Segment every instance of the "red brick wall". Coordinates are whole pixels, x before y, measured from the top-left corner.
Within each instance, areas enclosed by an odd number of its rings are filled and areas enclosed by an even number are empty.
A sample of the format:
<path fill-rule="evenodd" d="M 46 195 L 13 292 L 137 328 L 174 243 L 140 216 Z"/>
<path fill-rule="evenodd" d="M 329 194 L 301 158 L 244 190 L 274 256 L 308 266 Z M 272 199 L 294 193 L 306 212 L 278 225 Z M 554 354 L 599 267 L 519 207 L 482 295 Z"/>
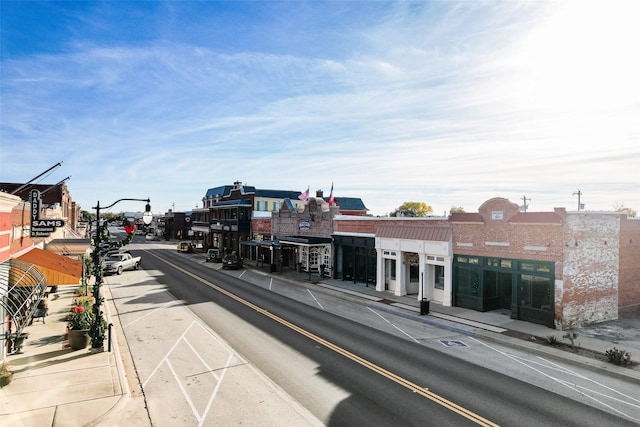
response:
<path fill-rule="evenodd" d="M 524 214 L 530 216 L 529 222 L 516 222 L 516 217 L 520 214 L 518 206 L 506 199 L 496 198 L 484 203 L 479 210 L 482 222 L 474 223 L 463 223 L 453 222 L 453 253 L 459 254 L 555 262 L 562 259 L 563 245 L 562 211 L 555 214 L 547 213 L 543 216 L 535 213 Z M 493 218 L 493 212 L 501 213 L 502 218 Z"/>
<path fill-rule="evenodd" d="M 283 209 L 273 214 L 271 220 L 271 233 L 278 238 L 286 236 L 304 236 L 323 237 L 330 238 L 333 232 L 333 217 L 337 211 L 337 207 L 333 206 L 328 210 L 323 210 L 323 204 L 321 199 L 312 198 L 306 203 L 303 211 L 290 211 Z M 308 223 L 308 227 L 300 227 L 300 223 Z"/>
<path fill-rule="evenodd" d="M 10 237 L 10 253 L 14 255 L 34 246 L 35 242 L 29 235 L 27 227 L 30 227 L 31 222 L 30 211 L 30 203 L 22 203 L 13 208 L 11 215 L 11 227 L 12 229 Z M 40 243 L 43 238 L 39 238 L 35 240 Z"/>
<path fill-rule="evenodd" d="M 458 254 L 544 261 L 554 262 L 562 258 L 563 237 L 561 224 L 510 224 L 505 221 L 491 221 L 485 224 L 452 224 L 453 236 L 453 253 Z M 502 246 L 503 242 L 509 245 Z"/>
<path fill-rule="evenodd" d="M 0 212 L 0 263 L 10 258 L 10 238 L 12 226 L 11 225 L 11 214 L 8 212 Z"/>
<path fill-rule="evenodd" d="M 640 218 L 628 218 L 623 215 L 621 220 L 620 235 L 619 283 L 619 298 L 618 305 L 620 314 L 627 314 L 640 313 Z"/>
<path fill-rule="evenodd" d="M 255 236 L 255 234 L 270 235 L 271 233 L 271 218 L 262 218 L 258 219 L 252 219 L 252 231 Z"/>
<path fill-rule="evenodd" d="M 619 313 L 640 312 L 640 218 L 629 218 L 619 213 L 575 212 L 568 213 L 562 208 L 557 208 L 554 212 L 521 214 L 517 206 L 505 199 L 496 198 L 488 201 L 480 207 L 479 214 L 458 216 L 448 222 L 452 228 L 453 254 L 555 262 L 555 311 L 556 325 L 562 329 L 574 328 L 581 325 L 617 319 Z M 445 223 L 431 219 L 365 218 L 361 220 L 339 219 L 334 220 L 334 232 L 375 234 L 377 227 L 384 224 L 420 226 Z"/>

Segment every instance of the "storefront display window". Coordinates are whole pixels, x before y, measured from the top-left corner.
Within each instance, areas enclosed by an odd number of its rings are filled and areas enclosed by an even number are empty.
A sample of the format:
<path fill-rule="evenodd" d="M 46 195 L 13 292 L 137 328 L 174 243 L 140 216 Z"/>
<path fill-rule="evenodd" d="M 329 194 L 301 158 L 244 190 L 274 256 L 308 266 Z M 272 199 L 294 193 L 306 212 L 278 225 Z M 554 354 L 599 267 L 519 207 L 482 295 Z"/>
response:
<path fill-rule="evenodd" d="M 435 265 L 434 268 L 435 277 L 434 280 L 434 285 L 435 289 L 445 290 L 444 289 L 444 273 L 445 269 L 444 266 L 439 265 Z"/>

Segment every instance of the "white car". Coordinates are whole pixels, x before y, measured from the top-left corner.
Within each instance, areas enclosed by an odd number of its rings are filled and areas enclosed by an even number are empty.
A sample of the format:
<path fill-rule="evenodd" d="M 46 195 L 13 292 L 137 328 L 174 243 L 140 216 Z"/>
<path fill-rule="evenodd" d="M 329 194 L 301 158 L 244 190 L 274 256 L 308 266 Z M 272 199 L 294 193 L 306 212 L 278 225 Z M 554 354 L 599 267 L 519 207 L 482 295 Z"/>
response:
<path fill-rule="evenodd" d="M 150 241 L 157 240 L 155 235 L 153 234 L 147 234 L 145 238 L 145 240 Z"/>

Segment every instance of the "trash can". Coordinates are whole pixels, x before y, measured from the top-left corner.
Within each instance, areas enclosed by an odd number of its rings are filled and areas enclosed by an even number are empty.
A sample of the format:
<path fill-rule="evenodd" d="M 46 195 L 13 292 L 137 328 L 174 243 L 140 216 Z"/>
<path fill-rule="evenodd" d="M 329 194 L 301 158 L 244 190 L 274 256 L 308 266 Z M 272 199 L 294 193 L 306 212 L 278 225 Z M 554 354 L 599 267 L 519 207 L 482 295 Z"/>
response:
<path fill-rule="evenodd" d="M 420 313 L 421 315 L 425 315 L 429 313 L 429 300 L 424 298 L 423 298 L 420 303 Z"/>

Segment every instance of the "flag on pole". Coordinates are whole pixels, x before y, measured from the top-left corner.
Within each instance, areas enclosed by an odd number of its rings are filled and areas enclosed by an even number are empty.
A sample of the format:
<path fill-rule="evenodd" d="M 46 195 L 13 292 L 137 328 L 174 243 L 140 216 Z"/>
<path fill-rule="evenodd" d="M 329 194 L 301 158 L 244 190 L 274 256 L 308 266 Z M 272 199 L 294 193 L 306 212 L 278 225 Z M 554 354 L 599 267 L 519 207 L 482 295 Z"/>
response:
<path fill-rule="evenodd" d="M 309 186 L 306 191 L 302 193 L 298 196 L 299 199 L 304 201 L 308 200 L 309 194 Z"/>
<path fill-rule="evenodd" d="M 330 194 L 328 201 L 329 205 L 333 205 L 334 201 L 333 190 L 333 181 L 332 184 Z"/>

